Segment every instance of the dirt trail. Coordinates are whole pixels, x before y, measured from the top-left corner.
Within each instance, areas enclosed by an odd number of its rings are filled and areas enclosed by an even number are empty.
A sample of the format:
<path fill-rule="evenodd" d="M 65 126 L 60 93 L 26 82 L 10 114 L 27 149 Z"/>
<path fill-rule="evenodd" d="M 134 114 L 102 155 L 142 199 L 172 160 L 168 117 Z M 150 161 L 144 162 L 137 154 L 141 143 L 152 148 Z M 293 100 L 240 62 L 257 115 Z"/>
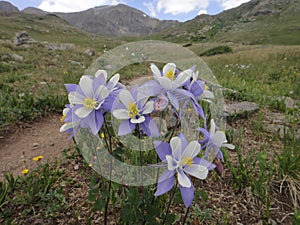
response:
<path fill-rule="evenodd" d="M 70 147 L 73 143 L 72 140 L 68 140 L 68 134 L 60 133 L 59 129 L 62 124 L 60 121 L 60 115 L 55 114 L 44 117 L 31 123 L 27 123 L 23 126 L 8 134 L 0 137 L 0 181 L 4 179 L 3 173 L 8 172 L 12 173 L 15 175 L 22 175 L 22 169 L 32 169 L 37 166 L 39 162 L 34 162 L 32 158 L 40 155 L 43 156 L 42 163 L 47 161 L 51 162 L 57 157 L 61 156 L 61 152 L 66 148 Z M 143 83 L 151 78 L 151 76 L 144 77 L 141 77 L 125 82 L 124 85 L 130 86 Z"/>
<path fill-rule="evenodd" d="M 10 172 L 16 175 L 22 175 L 22 170 L 26 168 L 30 170 L 37 166 L 39 162 L 33 161 L 33 157 L 39 156 L 39 155 L 43 156 L 42 162 L 53 161 L 57 157 L 61 156 L 62 150 L 71 146 L 72 146 L 72 140 L 68 140 L 67 134 L 59 132 L 59 129 L 62 124 L 60 121 L 59 115 L 55 114 L 56 115 L 50 115 L 32 123 L 25 123 L 22 127 L 15 130 L 11 133 L 0 137 L 0 180 L 3 180 L 3 172 Z"/>

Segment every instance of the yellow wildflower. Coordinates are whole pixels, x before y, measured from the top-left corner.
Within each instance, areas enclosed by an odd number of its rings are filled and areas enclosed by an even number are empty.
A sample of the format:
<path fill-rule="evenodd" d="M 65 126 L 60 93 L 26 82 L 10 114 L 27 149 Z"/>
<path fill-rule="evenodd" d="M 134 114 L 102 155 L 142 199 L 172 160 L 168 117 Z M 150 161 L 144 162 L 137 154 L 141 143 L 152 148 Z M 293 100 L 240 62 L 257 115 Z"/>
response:
<path fill-rule="evenodd" d="M 33 160 L 35 161 L 39 161 L 43 159 L 44 157 L 40 155 L 41 156 L 34 157 Z"/>
<path fill-rule="evenodd" d="M 101 132 L 100 136 L 103 140 L 104 138 L 105 137 L 103 132 Z"/>
<path fill-rule="evenodd" d="M 23 169 L 21 173 L 25 175 L 28 174 L 29 170 L 28 169 L 24 169 L 24 171 Z"/>

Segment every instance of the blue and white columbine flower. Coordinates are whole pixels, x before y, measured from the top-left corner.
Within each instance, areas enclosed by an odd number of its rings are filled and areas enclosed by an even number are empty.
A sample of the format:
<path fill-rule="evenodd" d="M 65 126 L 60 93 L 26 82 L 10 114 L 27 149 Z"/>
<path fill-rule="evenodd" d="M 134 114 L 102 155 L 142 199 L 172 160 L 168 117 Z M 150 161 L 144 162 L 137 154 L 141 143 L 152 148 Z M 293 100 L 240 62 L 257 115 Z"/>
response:
<path fill-rule="evenodd" d="M 201 143 L 203 148 L 206 148 L 205 156 L 207 157 L 216 156 L 218 160 L 222 160 L 223 162 L 223 155 L 221 151 L 221 147 L 225 147 L 230 149 L 234 149 L 236 147 L 233 145 L 228 143 L 226 137 L 225 132 L 221 131 L 216 131 L 216 126 L 214 121 L 212 118 L 211 122 L 210 129 L 209 133 L 206 129 L 202 128 L 198 129 L 204 134 L 204 139 L 199 141 L 199 143 Z"/>
<path fill-rule="evenodd" d="M 135 129 L 138 124 L 143 132 L 147 135 L 153 137 L 158 137 L 159 133 L 158 128 L 155 121 L 148 115 L 153 112 L 154 108 L 154 101 L 148 101 L 148 97 L 138 92 L 137 87 L 138 86 L 134 86 L 130 91 L 126 90 L 122 90 L 119 94 L 119 98 L 120 102 L 115 108 L 112 113 L 117 119 L 124 120 L 119 127 L 118 131 L 118 135 L 125 135 L 131 133 Z"/>
<path fill-rule="evenodd" d="M 110 111 L 112 103 L 114 102 L 116 96 L 120 90 L 120 85 L 118 84 L 119 78 L 119 74 L 114 75 L 107 83 L 106 81 L 107 75 L 104 70 L 100 70 L 95 73 L 95 78 L 87 75 L 82 76 L 80 80 L 79 85 L 70 84 L 66 86 L 69 93 L 68 97 L 69 99 L 70 105 L 74 106 L 74 115 L 81 119 L 80 126 L 83 128 L 89 128 L 95 136 L 97 134 L 102 126 L 104 119 L 103 114 Z"/>
<path fill-rule="evenodd" d="M 187 80 L 191 78 L 193 71 L 192 69 L 188 69 L 181 72 L 176 69 L 176 65 L 173 63 L 169 63 L 164 66 L 161 72 L 155 64 L 151 64 L 151 72 L 152 70 L 154 80 L 149 81 L 143 84 L 140 88 L 141 92 L 142 92 L 146 95 L 151 96 L 157 96 L 161 94 L 165 95 L 168 99 L 173 107 L 178 111 L 180 107 L 179 105 L 179 101 L 174 94 L 185 84 Z"/>
<path fill-rule="evenodd" d="M 214 97 L 213 93 L 208 90 L 207 86 L 204 81 L 200 80 L 198 80 L 198 71 L 194 73 L 193 72 L 191 80 L 188 80 L 184 86 L 184 88 L 189 92 L 181 92 L 181 101 L 183 101 L 183 109 L 186 107 L 189 102 L 192 102 L 192 104 L 194 108 L 198 115 L 200 115 L 204 120 L 206 119 L 201 105 L 199 103 L 200 100 L 205 101 L 211 103 L 210 98 L 214 98 Z"/>
<path fill-rule="evenodd" d="M 156 151 L 163 164 L 167 169 L 163 173 L 159 179 L 157 189 L 155 193 L 155 197 L 161 195 L 167 192 L 172 189 L 174 185 L 175 175 L 177 175 L 178 182 L 181 193 L 182 198 L 186 207 L 190 206 L 193 200 L 194 196 L 194 189 L 191 181 L 187 174 L 195 177 L 199 179 L 206 179 L 209 170 L 213 169 L 215 165 L 203 159 L 197 157 L 200 152 L 201 148 L 200 144 L 196 140 L 188 143 L 185 137 L 181 133 L 178 137 L 174 137 L 170 140 L 170 144 L 161 141 L 157 141 L 154 143 Z"/>

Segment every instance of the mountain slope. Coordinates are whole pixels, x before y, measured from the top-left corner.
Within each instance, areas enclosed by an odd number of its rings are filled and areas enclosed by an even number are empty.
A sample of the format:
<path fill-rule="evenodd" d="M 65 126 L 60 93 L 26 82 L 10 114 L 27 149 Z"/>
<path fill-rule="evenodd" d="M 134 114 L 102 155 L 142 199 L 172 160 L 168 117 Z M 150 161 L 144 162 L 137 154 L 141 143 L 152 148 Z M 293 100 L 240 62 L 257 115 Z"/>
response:
<path fill-rule="evenodd" d="M 163 32 L 156 36 L 156 38 L 161 38 L 168 41 L 183 42 L 206 42 L 210 41 L 233 42 L 252 44 L 300 44 L 300 0 L 253 0 L 236 8 L 231 9 L 214 16 L 206 15 L 200 15 L 191 20 L 184 23 L 175 28 Z"/>
<path fill-rule="evenodd" d="M 19 12 L 18 8 L 11 4 L 11 3 L 4 1 L 0 1 L 0 12 Z"/>
<path fill-rule="evenodd" d="M 0 11 L 0 40 L 12 40 L 16 33 L 20 31 L 25 31 L 34 39 L 39 42 L 69 43 L 82 46 L 90 46 L 91 41 L 96 42 L 92 45 L 95 45 L 101 48 L 108 43 L 114 44 L 115 41 L 105 38 L 98 36 L 93 35 L 89 33 L 82 31 L 70 25 L 64 20 L 55 15 L 51 14 L 43 15 L 36 15 L 20 13 L 9 12 L 1 13 Z"/>
<path fill-rule="evenodd" d="M 91 33 L 108 36 L 136 36 L 147 35 L 167 29 L 175 26 L 180 23 L 177 21 L 163 21 L 150 17 L 141 11 L 131 7 L 121 4 L 114 6 L 102 6 L 89 9 L 81 12 L 69 13 L 54 13 L 65 20 L 70 24 L 78 28 Z M 32 8 L 27 8 L 21 12 L 32 14 L 40 14 L 38 15 L 48 13 L 41 10 Z"/>

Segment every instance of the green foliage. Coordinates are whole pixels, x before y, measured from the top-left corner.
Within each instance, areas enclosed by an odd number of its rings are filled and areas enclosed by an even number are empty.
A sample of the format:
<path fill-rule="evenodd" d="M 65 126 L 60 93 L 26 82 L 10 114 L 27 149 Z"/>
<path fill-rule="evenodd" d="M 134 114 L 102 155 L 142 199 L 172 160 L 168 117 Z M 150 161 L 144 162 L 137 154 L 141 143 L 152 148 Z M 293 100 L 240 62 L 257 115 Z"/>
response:
<path fill-rule="evenodd" d="M 299 209 L 295 209 L 294 211 L 294 215 L 293 224 L 291 225 L 296 225 L 300 224 L 300 213 Z"/>
<path fill-rule="evenodd" d="M 220 45 L 222 46 L 218 46 L 205 51 L 206 52 L 201 53 L 200 56 L 211 56 L 221 54 L 227 53 L 231 53 L 233 52 L 232 48 L 226 45 Z"/>
<path fill-rule="evenodd" d="M 300 50 L 298 46 L 290 47 L 284 47 L 252 46 L 239 46 L 234 48 L 234 52 L 230 56 L 226 55 L 218 55 L 211 57 L 205 57 L 204 59 L 215 75 L 220 85 L 226 87 L 224 94 L 226 99 L 238 101 L 253 101 L 257 103 L 261 106 L 266 106 L 284 112 L 287 110 L 286 109 L 283 96 L 290 97 L 293 99 L 300 99 L 299 91 L 300 81 L 299 70 Z M 206 47 L 202 47 L 193 45 L 191 49 L 197 54 L 200 54 Z M 274 75 L 279 79 L 273 79 Z"/>
<path fill-rule="evenodd" d="M 37 168 L 37 171 L 30 173 L 25 176 L 15 178 L 11 175 L 5 174 L 6 182 L 0 182 L 0 220 L 15 222 L 13 218 L 16 218 L 15 209 L 22 207 L 22 213 L 18 217 L 19 221 L 29 215 L 34 216 L 38 212 L 42 211 L 45 218 L 50 217 L 68 207 L 66 200 L 61 187 L 56 185 L 57 181 L 63 177 L 63 170 L 52 168 L 48 163 Z"/>

